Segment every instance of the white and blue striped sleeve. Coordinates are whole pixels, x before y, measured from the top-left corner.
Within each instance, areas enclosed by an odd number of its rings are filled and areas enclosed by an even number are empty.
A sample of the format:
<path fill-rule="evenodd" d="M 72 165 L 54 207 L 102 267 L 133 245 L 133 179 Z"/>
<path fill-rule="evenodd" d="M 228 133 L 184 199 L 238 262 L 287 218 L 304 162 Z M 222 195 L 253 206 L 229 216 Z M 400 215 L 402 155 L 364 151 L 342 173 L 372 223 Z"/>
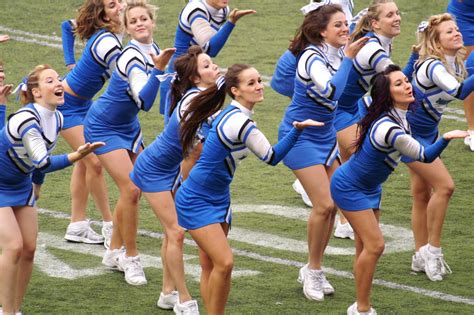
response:
<path fill-rule="evenodd" d="M 116 62 L 122 50 L 122 46 L 118 39 L 114 34 L 110 33 L 106 33 L 99 38 L 92 48 L 94 54 L 100 61 L 103 65 L 108 67 L 112 72 L 116 67 Z"/>

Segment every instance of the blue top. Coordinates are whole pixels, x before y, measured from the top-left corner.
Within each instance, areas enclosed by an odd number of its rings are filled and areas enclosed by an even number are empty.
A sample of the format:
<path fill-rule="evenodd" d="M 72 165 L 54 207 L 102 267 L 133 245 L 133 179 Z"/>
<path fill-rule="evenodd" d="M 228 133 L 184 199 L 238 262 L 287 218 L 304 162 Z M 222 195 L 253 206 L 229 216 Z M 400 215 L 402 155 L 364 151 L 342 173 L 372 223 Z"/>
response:
<path fill-rule="evenodd" d="M 104 29 L 95 33 L 87 42 L 81 58 L 77 64 L 67 75 L 65 79 L 72 90 L 81 98 L 91 99 L 103 86 L 105 82 L 110 76 L 115 67 L 116 60 L 122 49 L 121 41 L 118 36 Z"/>
<path fill-rule="evenodd" d="M 75 35 L 74 34 L 75 22 L 74 18 L 69 20 L 66 20 L 61 23 L 61 33 L 62 43 L 64 56 L 65 66 L 77 63 L 76 62 L 74 52 Z"/>
<path fill-rule="evenodd" d="M 163 74 L 163 71 L 156 69 L 148 52 L 152 52 L 157 55 L 160 53 L 158 46 L 154 44 L 141 48 L 139 43 L 132 40 L 126 47 L 117 59 L 117 65 L 106 91 L 94 102 L 89 111 L 86 120 L 92 119 L 110 127 L 121 126 L 131 123 L 138 119 L 137 115 L 140 110 L 149 111 L 153 104 L 159 88 L 160 82 L 157 76 Z M 144 51 L 148 49 L 151 51 Z"/>
<path fill-rule="evenodd" d="M 272 147 L 268 141 L 251 119 L 252 112 L 235 101 L 231 101 L 233 102 L 219 114 L 213 123 L 208 135 L 202 152 L 200 158 L 192 169 L 189 176 L 189 180 L 184 181 L 183 186 L 191 189 L 194 191 L 209 191 L 225 193 L 229 192 L 229 186 L 233 178 L 237 166 L 248 154 L 251 151 L 263 161 L 271 165 L 276 165 L 286 154 L 294 144 L 301 133 L 298 129 L 294 128 L 281 140 L 277 144 Z"/>
<path fill-rule="evenodd" d="M 277 62 L 276 67 L 271 80 L 271 87 L 277 92 L 285 96 L 292 97 L 294 92 L 294 81 L 296 73 L 296 58 L 290 50 L 286 50 Z"/>

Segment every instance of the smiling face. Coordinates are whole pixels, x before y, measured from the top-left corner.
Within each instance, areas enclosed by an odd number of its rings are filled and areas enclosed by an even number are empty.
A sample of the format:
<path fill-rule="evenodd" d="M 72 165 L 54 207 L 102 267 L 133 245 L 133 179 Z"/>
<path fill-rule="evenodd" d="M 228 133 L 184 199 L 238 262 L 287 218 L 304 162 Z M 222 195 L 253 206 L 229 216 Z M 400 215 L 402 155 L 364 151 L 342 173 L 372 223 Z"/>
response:
<path fill-rule="evenodd" d="M 339 11 L 332 15 L 325 30 L 320 34 L 324 39 L 326 43 L 336 48 L 343 47 L 347 42 L 349 38 L 349 30 L 346 18 L 344 13 Z"/>
<path fill-rule="evenodd" d="M 234 96 L 235 100 L 239 102 L 242 105 L 250 109 L 251 110 L 256 103 L 263 101 L 264 97 L 263 91 L 264 87 L 261 77 L 258 71 L 254 68 L 249 68 L 242 71 L 238 76 L 240 82 L 237 87 L 232 87 L 231 91 Z"/>
<path fill-rule="evenodd" d="M 388 75 L 390 82 L 390 93 L 394 106 L 404 109 L 407 109 L 409 105 L 415 101 L 413 94 L 412 86 L 408 79 L 402 71 L 394 71 Z"/>
<path fill-rule="evenodd" d="M 212 59 L 206 53 L 200 53 L 197 58 L 197 70 L 199 77 L 194 79 L 194 84 L 199 87 L 207 88 L 213 85 L 221 74 L 218 65 L 212 62 Z"/>
<path fill-rule="evenodd" d="M 451 20 L 445 21 L 436 26 L 436 30 L 438 34 L 438 41 L 441 48 L 446 54 L 451 55 L 455 55 L 463 46 L 463 40 L 462 35 L 459 30 L 455 22 Z"/>
<path fill-rule="evenodd" d="M 38 86 L 31 89 L 35 102 L 51 110 L 53 110 L 64 103 L 64 90 L 60 78 L 58 74 L 55 70 L 51 69 L 45 69 L 39 74 L 38 79 Z"/>
<path fill-rule="evenodd" d="M 143 7 L 136 7 L 131 9 L 126 12 L 126 29 L 128 34 L 134 39 L 144 44 L 148 44 L 153 42 L 153 30 L 155 26 L 155 23 L 151 17 L 147 9 Z"/>
<path fill-rule="evenodd" d="M 106 22 L 111 21 L 119 25 L 121 24 L 121 14 L 124 8 L 125 8 L 125 4 L 120 0 L 104 0 L 103 3 L 104 4 L 105 18 Z"/>
<path fill-rule="evenodd" d="M 398 36 L 400 33 L 400 28 L 401 18 L 400 13 L 397 6 L 394 2 L 390 2 L 379 5 L 381 6 L 378 9 L 378 18 L 372 21 L 372 27 L 375 32 L 386 37 L 391 38 Z"/>
<path fill-rule="evenodd" d="M 228 6 L 229 2 L 229 0 L 206 0 L 207 3 L 211 6 L 217 9 L 227 8 L 226 7 Z"/>

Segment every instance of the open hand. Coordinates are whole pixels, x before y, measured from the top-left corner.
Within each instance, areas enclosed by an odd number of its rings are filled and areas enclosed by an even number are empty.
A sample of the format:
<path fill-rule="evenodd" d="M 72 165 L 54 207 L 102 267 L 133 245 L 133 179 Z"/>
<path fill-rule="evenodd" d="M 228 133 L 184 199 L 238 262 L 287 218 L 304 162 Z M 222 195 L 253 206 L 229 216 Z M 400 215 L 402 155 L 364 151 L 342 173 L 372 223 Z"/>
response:
<path fill-rule="evenodd" d="M 470 135 L 469 134 L 467 131 L 463 130 L 453 130 L 443 134 L 443 138 L 446 140 L 458 139 L 462 139 Z"/>
<path fill-rule="evenodd" d="M 8 41 L 10 39 L 9 36 L 10 35 L 5 34 L 4 35 L 0 35 L 0 43 Z"/>
<path fill-rule="evenodd" d="M 300 122 L 294 121 L 293 124 L 294 127 L 301 130 L 307 127 L 317 127 L 324 126 L 324 123 L 310 119 L 307 119 L 307 120 Z"/>
<path fill-rule="evenodd" d="M 156 55 L 152 53 L 150 53 L 156 69 L 164 71 L 169 61 L 176 50 L 176 48 L 167 48 L 162 50 L 161 50 L 159 55 Z"/>
<path fill-rule="evenodd" d="M 357 54 L 361 49 L 363 47 L 364 47 L 367 42 L 370 38 L 368 37 L 363 37 L 353 42 L 348 42 L 345 48 L 344 52 L 346 57 L 351 58 L 349 59 L 354 59 Z"/>
<path fill-rule="evenodd" d="M 228 17 L 229 22 L 233 23 L 231 24 L 236 24 L 239 19 L 244 16 L 252 14 L 254 14 L 257 12 L 254 10 L 243 10 L 233 9 L 230 13 Z"/>
<path fill-rule="evenodd" d="M 96 142 L 92 143 L 85 143 L 85 144 L 80 146 L 76 151 L 81 157 L 81 158 L 89 154 L 99 148 L 105 145 L 105 143 L 103 142 Z"/>
<path fill-rule="evenodd" d="M 7 97 L 11 94 L 13 89 L 13 85 L 11 84 L 4 85 L 0 84 L 0 104 L 6 104 L 7 100 Z"/>

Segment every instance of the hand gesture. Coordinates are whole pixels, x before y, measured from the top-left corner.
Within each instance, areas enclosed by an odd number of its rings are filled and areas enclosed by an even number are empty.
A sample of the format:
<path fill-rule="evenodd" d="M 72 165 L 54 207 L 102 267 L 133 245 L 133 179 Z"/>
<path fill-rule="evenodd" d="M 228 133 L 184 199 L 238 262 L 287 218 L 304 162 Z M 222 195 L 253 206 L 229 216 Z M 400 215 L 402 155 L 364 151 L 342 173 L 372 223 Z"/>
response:
<path fill-rule="evenodd" d="M 233 9 L 230 13 L 228 17 L 229 22 L 233 23 L 231 24 L 236 24 L 238 20 L 242 17 L 246 15 L 254 14 L 257 12 L 254 10 L 243 10 Z"/>
<path fill-rule="evenodd" d="M 156 69 L 163 71 L 165 70 L 166 66 L 174 53 L 176 50 L 176 48 L 167 48 L 162 50 L 161 50 L 160 54 L 156 55 L 152 53 L 150 53 L 150 55 L 154 63 Z"/>
<path fill-rule="evenodd" d="M 6 42 L 10 39 L 9 36 L 10 35 L 5 34 L 4 35 L 0 35 L 0 43 Z"/>
<path fill-rule="evenodd" d="M 462 139 L 470 135 L 469 134 L 467 131 L 463 130 L 453 130 L 443 134 L 443 138 L 446 140 L 458 139 Z"/>
<path fill-rule="evenodd" d="M 357 54 L 361 49 L 367 42 L 369 39 L 369 37 L 363 37 L 353 42 L 348 42 L 346 45 L 344 50 L 345 56 L 351 59 L 354 59 Z"/>
<path fill-rule="evenodd" d="M 71 71 L 74 67 L 75 69 L 76 64 L 68 64 L 66 67 L 68 71 Z"/>
<path fill-rule="evenodd" d="M 306 120 L 301 122 L 295 121 L 293 122 L 293 126 L 297 129 L 303 130 L 304 128 L 309 127 L 317 127 L 324 126 L 324 123 L 310 119 L 308 119 Z"/>
<path fill-rule="evenodd" d="M 93 143 L 84 143 L 86 144 L 80 146 L 76 151 L 69 154 L 68 153 L 68 158 L 71 163 L 73 163 L 79 160 L 80 160 L 92 152 L 101 147 L 105 145 L 105 143 L 103 142 L 95 142 Z"/>
<path fill-rule="evenodd" d="M 11 84 L 3 85 L 3 83 L 1 83 L 0 86 L 0 104 L 6 104 L 7 102 L 7 97 L 11 94 L 13 89 L 13 85 Z"/>

